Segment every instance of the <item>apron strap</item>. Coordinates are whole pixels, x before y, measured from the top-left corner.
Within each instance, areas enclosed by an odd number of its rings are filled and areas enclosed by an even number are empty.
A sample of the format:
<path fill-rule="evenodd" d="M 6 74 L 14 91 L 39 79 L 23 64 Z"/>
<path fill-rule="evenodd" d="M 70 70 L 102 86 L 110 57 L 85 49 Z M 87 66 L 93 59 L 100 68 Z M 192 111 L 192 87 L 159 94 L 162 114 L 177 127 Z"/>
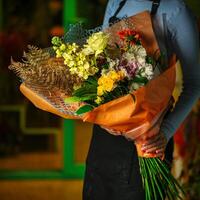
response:
<path fill-rule="evenodd" d="M 151 12 L 151 15 L 154 16 L 156 14 L 159 7 L 160 3 L 161 0 L 153 0 Z"/>
<path fill-rule="evenodd" d="M 117 10 L 115 12 L 113 16 L 109 18 L 109 24 L 110 24 L 115 22 L 119 19 L 116 17 L 117 15 L 123 7 L 125 4 L 127 0 L 122 0 L 119 4 L 119 6 Z"/>

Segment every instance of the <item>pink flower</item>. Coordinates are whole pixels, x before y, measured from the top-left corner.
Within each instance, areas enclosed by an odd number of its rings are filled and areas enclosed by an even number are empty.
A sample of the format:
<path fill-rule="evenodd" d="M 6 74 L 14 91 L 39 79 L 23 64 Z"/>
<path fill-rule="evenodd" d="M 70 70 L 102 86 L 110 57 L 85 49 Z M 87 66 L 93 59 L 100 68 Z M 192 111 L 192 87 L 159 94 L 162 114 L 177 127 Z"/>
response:
<path fill-rule="evenodd" d="M 121 70 L 121 69 L 125 70 L 128 78 L 133 78 L 135 75 L 136 71 L 138 68 L 138 63 L 136 61 L 130 62 L 129 62 L 125 59 L 121 60 L 121 61 L 119 65 L 119 69 Z"/>

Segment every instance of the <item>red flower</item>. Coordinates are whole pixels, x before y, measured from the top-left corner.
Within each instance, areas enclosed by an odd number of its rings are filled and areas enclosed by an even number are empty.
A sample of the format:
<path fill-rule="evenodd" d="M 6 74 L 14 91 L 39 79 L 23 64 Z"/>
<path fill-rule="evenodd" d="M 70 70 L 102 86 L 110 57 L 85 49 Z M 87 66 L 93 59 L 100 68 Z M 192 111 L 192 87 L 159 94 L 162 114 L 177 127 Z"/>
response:
<path fill-rule="evenodd" d="M 140 34 L 136 31 L 134 30 L 129 29 L 125 29 L 116 33 L 119 35 L 119 36 L 121 40 L 130 42 L 132 44 L 136 44 L 134 43 L 140 42 L 141 38 Z"/>

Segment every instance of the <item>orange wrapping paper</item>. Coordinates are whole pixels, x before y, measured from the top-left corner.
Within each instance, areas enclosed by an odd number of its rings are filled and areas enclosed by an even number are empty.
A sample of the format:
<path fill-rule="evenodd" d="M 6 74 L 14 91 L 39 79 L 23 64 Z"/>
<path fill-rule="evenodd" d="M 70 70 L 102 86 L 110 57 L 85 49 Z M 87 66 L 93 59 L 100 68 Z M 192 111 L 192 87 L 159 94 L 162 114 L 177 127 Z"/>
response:
<path fill-rule="evenodd" d="M 146 86 L 142 87 L 130 94 L 107 103 L 99 106 L 92 111 L 84 115 L 82 119 L 86 121 L 102 125 L 122 132 L 126 132 L 128 133 L 123 135 L 131 136 L 129 138 L 135 139 L 138 135 L 142 135 L 138 132 L 140 131 L 143 133 L 147 131 L 158 119 L 160 115 L 164 112 L 167 107 L 169 103 L 174 89 L 176 76 L 175 75 L 175 65 L 173 65 L 161 75 L 150 81 Z M 137 133 L 127 132 L 134 129 L 137 129 Z"/>
<path fill-rule="evenodd" d="M 74 117 L 63 113 L 56 109 L 56 107 L 52 105 L 36 93 L 26 86 L 26 83 L 21 84 L 20 89 L 25 96 L 32 101 L 35 106 L 41 109 L 55 114 L 68 119 L 81 119 L 85 121 L 105 126 L 122 132 L 125 137 L 135 140 L 139 156 L 148 157 L 156 157 L 152 154 L 145 155 L 140 149 L 141 146 L 145 139 L 152 136 L 147 134 L 149 129 L 153 127 L 158 120 L 162 121 L 165 113 L 171 104 L 172 94 L 175 86 L 176 72 L 176 60 L 174 56 L 170 62 L 168 69 L 164 72 L 148 82 L 148 84 L 140 88 L 132 93 L 102 105 L 96 108 L 92 111 L 80 117 Z M 142 43 L 149 55 L 155 56 L 155 52 L 159 52 L 158 46 L 152 27 L 151 18 L 149 12 L 145 11 L 145 12 L 133 16 L 119 22 L 104 30 L 112 35 L 110 42 L 112 44 L 118 40 L 116 34 L 120 30 L 133 27 L 138 30 L 142 38 Z M 59 90 L 56 95 L 59 96 Z"/>

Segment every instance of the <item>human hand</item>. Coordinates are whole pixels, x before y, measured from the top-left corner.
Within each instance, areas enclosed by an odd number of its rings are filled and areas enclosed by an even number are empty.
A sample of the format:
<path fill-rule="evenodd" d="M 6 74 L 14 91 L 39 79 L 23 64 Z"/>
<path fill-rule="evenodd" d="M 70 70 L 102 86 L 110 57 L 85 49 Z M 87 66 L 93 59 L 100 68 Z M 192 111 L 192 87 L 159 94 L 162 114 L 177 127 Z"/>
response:
<path fill-rule="evenodd" d="M 167 140 L 163 133 L 161 132 L 159 132 L 159 133 L 151 137 L 146 139 L 146 140 L 143 144 L 141 150 L 145 153 L 152 153 L 156 154 L 157 157 L 162 157 L 164 154 L 167 144 Z"/>
<path fill-rule="evenodd" d="M 149 129 L 146 135 L 148 136 L 143 140 L 142 144 L 141 149 L 142 152 L 147 153 L 151 153 L 156 155 L 156 157 L 160 157 L 163 158 L 167 144 L 167 139 L 162 131 L 160 131 L 160 127 L 163 120 L 164 114 L 162 114 L 158 121 L 154 124 L 154 126 Z"/>
<path fill-rule="evenodd" d="M 156 157 L 163 157 L 167 144 L 167 140 L 164 134 L 160 131 L 160 127 L 163 119 L 163 116 L 161 116 L 158 121 L 154 124 L 154 126 L 149 129 L 147 134 L 145 134 L 146 136 L 141 135 L 141 137 L 139 136 L 135 141 L 136 144 L 138 140 L 139 141 L 143 141 L 142 144 L 141 150 L 145 153 L 149 153 L 156 154 Z M 104 129 L 109 133 L 113 135 L 122 135 L 126 137 L 126 133 L 119 131 L 103 126 L 100 126 Z M 126 139 L 131 140 L 131 138 L 128 138 Z"/>

